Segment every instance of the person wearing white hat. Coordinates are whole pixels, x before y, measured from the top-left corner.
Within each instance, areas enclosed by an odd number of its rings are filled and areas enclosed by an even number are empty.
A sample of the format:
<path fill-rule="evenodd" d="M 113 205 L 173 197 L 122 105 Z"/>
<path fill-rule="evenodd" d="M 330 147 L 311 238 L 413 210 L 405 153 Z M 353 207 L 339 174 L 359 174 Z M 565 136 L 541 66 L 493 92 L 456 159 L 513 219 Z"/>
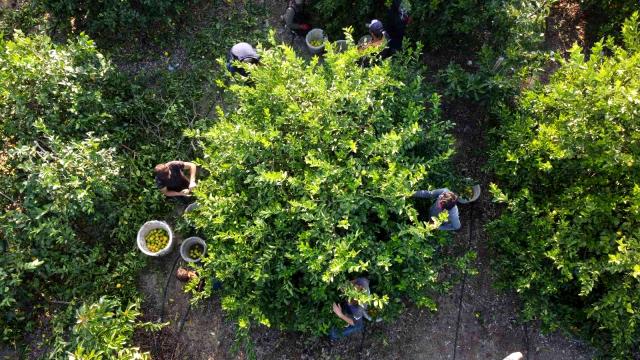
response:
<path fill-rule="evenodd" d="M 227 59 L 227 68 L 232 74 L 237 73 L 245 77 L 249 75 L 243 68 L 235 66 L 234 65 L 235 62 L 242 62 L 250 64 L 259 64 L 260 57 L 255 49 L 250 44 L 243 42 L 234 45 L 230 50 Z"/>

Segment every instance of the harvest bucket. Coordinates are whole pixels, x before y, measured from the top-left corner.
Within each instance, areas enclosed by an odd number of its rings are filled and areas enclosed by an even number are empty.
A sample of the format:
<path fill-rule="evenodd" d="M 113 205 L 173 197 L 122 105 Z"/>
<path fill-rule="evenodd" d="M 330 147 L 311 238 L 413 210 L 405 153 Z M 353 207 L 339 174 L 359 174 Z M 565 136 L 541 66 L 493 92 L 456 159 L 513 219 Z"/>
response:
<path fill-rule="evenodd" d="M 153 220 L 145 223 L 139 230 L 137 234 L 137 245 L 141 252 L 148 256 L 157 257 L 165 255 L 171 252 L 174 244 L 174 240 L 172 231 L 168 224 L 164 222 L 160 221 Z M 157 252 L 151 252 L 147 246 L 147 243 L 145 238 L 149 232 L 156 229 L 161 229 L 167 232 L 169 239 L 167 245 L 162 249 Z"/>
<path fill-rule="evenodd" d="M 479 197 L 481 194 L 481 188 L 479 184 L 476 184 L 472 186 L 472 195 L 470 199 L 465 199 L 461 197 L 458 200 L 459 203 L 464 204 L 470 203 L 476 201 Z"/>
<path fill-rule="evenodd" d="M 192 211 L 199 207 L 198 203 L 196 202 L 189 204 L 185 209 L 184 213 L 187 213 Z"/>
<path fill-rule="evenodd" d="M 359 48 L 361 48 L 372 42 L 373 40 L 371 36 L 372 35 L 364 35 L 359 39 L 358 44 L 357 44 Z"/>
<path fill-rule="evenodd" d="M 347 50 L 348 48 L 348 44 L 346 40 L 339 40 L 334 43 L 333 48 L 336 53 L 341 53 Z"/>
<path fill-rule="evenodd" d="M 322 29 L 314 28 L 308 32 L 305 38 L 306 44 L 312 54 L 320 54 L 324 49 L 324 44 L 327 39 Z M 319 41 L 320 45 L 316 44 L 311 44 Z"/>
<path fill-rule="evenodd" d="M 181 256 L 185 261 L 190 262 L 198 262 L 206 253 L 206 244 L 204 240 L 198 237 L 189 237 L 183 241 L 180 247 L 180 252 Z M 192 248 L 197 245 L 200 245 L 202 248 L 202 253 L 199 258 L 195 259 L 191 257 L 189 253 Z"/>

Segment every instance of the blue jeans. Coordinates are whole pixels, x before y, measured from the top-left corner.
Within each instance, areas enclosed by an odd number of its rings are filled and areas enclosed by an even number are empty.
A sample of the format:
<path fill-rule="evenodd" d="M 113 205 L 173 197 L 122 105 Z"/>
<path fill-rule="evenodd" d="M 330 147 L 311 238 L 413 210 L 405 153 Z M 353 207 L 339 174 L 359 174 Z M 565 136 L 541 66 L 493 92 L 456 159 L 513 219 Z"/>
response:
<path fill-rule="evenodd" d="M 355 320 L 354 325 L 350 325 L 340 330 L 334 327 L 331 330 L 329 334 L 330 339 L 333 341 L 340 339 L 340 338 L 348 336 L 355 333 L 361 332 L 364 328 L 364 319 Z"/>

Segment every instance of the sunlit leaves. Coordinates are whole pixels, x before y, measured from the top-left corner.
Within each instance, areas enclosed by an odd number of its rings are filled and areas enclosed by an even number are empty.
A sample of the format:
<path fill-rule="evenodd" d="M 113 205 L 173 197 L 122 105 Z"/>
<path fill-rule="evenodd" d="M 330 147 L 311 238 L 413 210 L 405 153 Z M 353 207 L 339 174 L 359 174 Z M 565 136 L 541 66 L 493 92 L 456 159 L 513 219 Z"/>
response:
<path fill-rule="evenodd" d="M 435 244 L 446 241 L 444 234 L 433 234 L 433 227 L 422 224 L 408 196 L 418 187 L 429 187 L 429 172 L 445 171 L 452 143 L 446 131 L 450 124 L 439 119 L 437 110 L 427 114 L 424 104 L 436 109 L 440 99 L 422 87 L 416 53 L 398 63 L 384 62 L 373 68 L 362 68 L 356 64 L 362 55 L 354 46 L 339 54 L 329 50 L 322 63 L 314 59 L 307 63 L 286 46 L 281 45 L 261 52 L 261 65 L 251 69 L 252 87 L 238 82 L 229 87 L 237 100 L 237 109 L 223 113 L 215 124 L 199 138 L 205 151 L 202 164 L 212 175 L 199 184 L 196 192 L 200 206 L 191 216 L 192 221 L 207 236 L 212 255 L 204 261 L 204 279 L 214 276 L 229 285 L 222 288 L 223 307 L 245 326 L 258 323 L 318 334 L 340 321 L 331 313 L 331 303 L 349 297 L 343 284 L 358 276 L 367 276 L 372 282 L 372 294 L 363 301 L 390 314 L 398 310 L 400 296 L 408 296 L 430 307 L 424 291 L 438 287 L 437 275 L 440 260 L 433 257 Z"/>
<path fill-rule="evenodd" d="M 591 338 L 594 342 L 611 349 L 615 357 L 628 358 L 630 350 L 638 344 L 640 296 L 638 279 L 640 259 L 640 242 L 638 209 L 640 144 L 637 135 L 640 131 L 640 103 L 637 90 L 640 86 L 640 54 L 637 50 L 638 16 L 624 25 L 625 47 L 617 46 L 610 40 L 597 42 L 586 57 L 583 49 L 576 46 L 571 49 L 569 59 L 561 62 L 561 67 L 544 87 L 525 91 L 519 100 L 517 112 L 505 113 L 502 120 L 505 125 L 499 131 L 500 144 L 494 152 L 491 161 L 500 181 L 498 186 L 492 185 L 491 190 L 496 200 L 508 204 L 508 208 L 499 219 L 490 225 L 495 243 L 503 255 L 497 262 L 507 284 L 523 295 L 527 317 L 540 318 L 549 329 L 563 327 Z"/>

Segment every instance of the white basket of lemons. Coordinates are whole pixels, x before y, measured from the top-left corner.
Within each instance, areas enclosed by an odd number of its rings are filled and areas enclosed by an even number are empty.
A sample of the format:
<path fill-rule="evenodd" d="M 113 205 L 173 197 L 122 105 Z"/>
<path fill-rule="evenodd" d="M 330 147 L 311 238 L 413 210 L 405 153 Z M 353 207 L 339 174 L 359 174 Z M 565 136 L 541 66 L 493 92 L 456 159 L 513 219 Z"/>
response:
<path fill-rule="evenodd" d="M 145 223 L 139 230 L 137 236 L 137 245 L 141 252 L 148 256 L 157 257 L 165 255 L 171 252 L 174 242 L 173 232 L 167 223 L 160 221 L 153 220 Z"/>
<path fill-rule="evenodd" d="M 305 40 L 307 46 L 311 54 L 319 54 L 323 52 L 327 38 L 324 33 L 322 29 L 314 28 L 307 33 Z"/>
<path fill-rule="evenodd" d="M 191 237 L 184 240 L 181 245 L 180 250 L 181 257 L 188 262 L 199 262 L 206 253 L 207 246 L 204 240 L 198 237 Z"/>

